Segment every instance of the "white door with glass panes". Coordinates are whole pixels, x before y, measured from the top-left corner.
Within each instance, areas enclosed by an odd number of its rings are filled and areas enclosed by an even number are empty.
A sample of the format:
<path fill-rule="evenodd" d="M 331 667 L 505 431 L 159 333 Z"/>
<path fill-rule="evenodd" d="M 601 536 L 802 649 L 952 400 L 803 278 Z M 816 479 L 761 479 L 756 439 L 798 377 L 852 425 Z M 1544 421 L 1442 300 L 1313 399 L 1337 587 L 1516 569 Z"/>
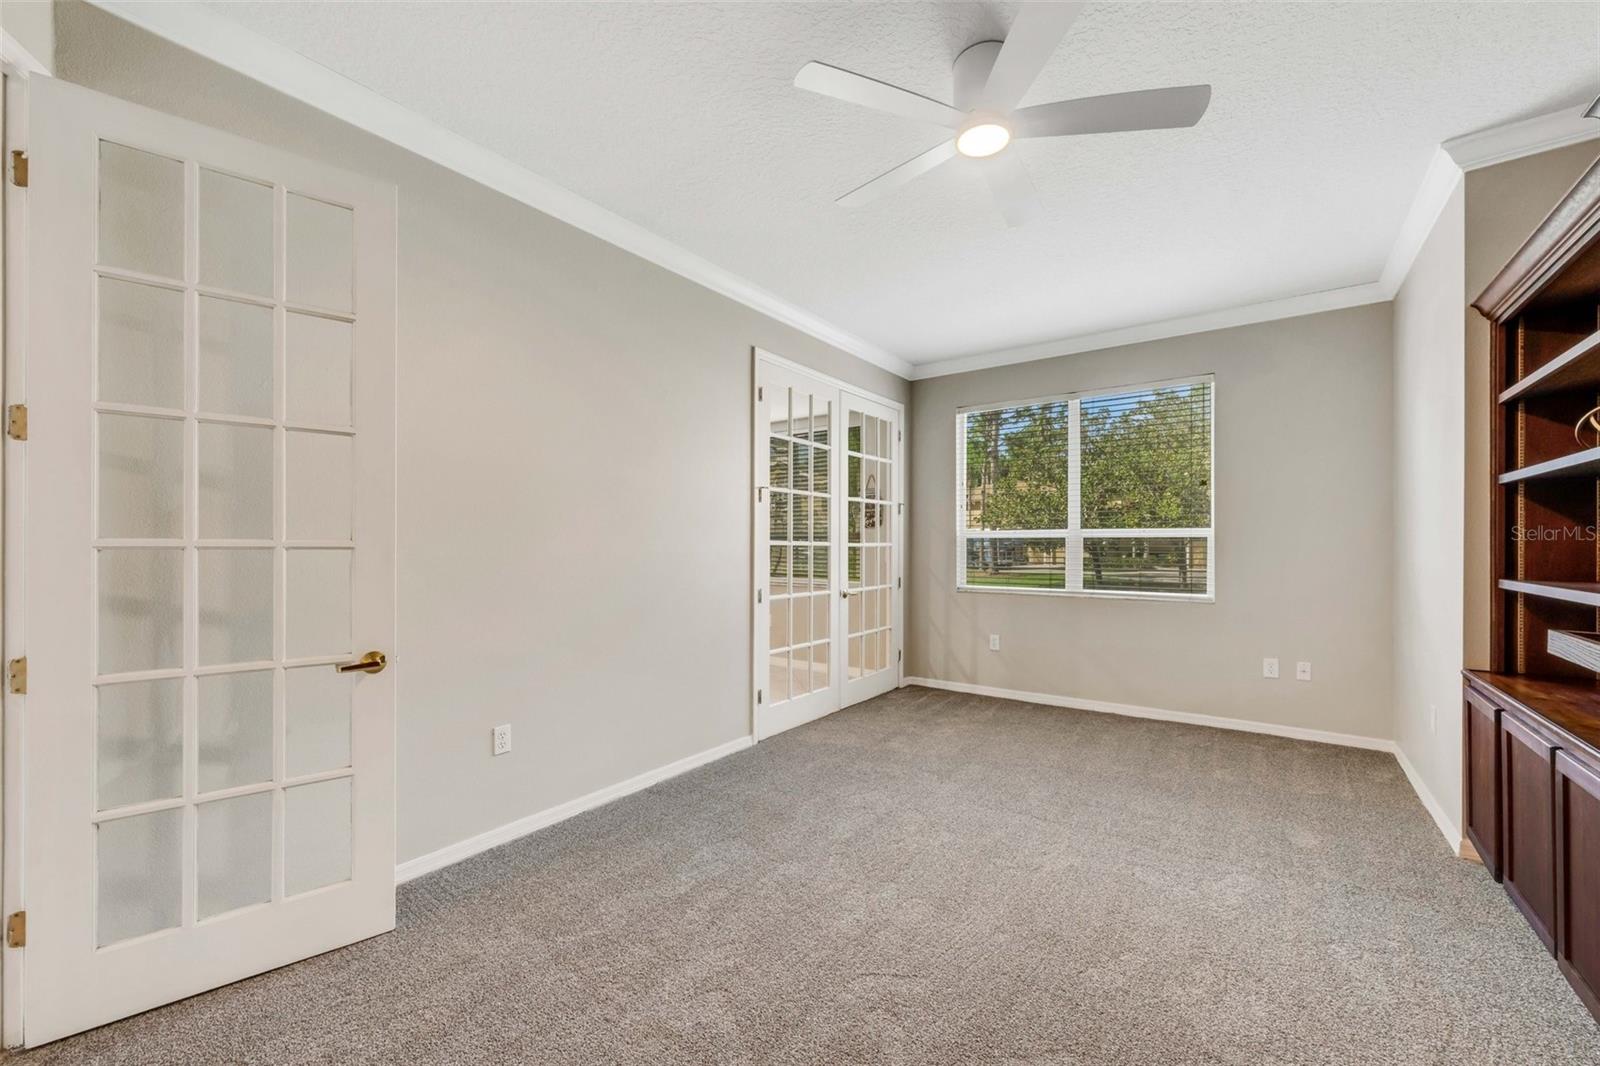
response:
<path fill-rule="evenodd" d="M 383 669 L 394 640 L 394 188 L 82 89 L 36 76 L 26 92 L 30 184 L 11 198 L 27 229 L 23 261 L 7 263 L 28 294 L 23 362 L 10 368 L 11 402 L 28 405 L 21 477 L 7 483 L 8 557 L 23 624 L 7 634 L 8 656 L 27 655 L 26 695 L 7 695 L 7 745 L 20 742 L 21 782 L 8 781 L 7 804 L 21 800 L 21 841 L 7 840 L 8 859 L 20 857 L 27 946 L 19 952 L 21 1003 L 6 1002 L 9 1030 L 35 1045 L 394 928 L 394 669 Z"/>
<path fill-rule="evenodd" d="M 845 642 L 842 703 L 845 707 L 888 691 L 899 683 L 901 590 L 899 555 L 903 508 L 897 487 L 901 452 L 898 409 L 842 391 L 844 479 L 844 543 L 841 633 Z"/>
<path fill-rule="evenodd" d="M 755 440 L 755 731 L 758 738 L 786 730 L 897 686 L 900 678 L 901 586 L 899 552 L 900 410 L 758 352 Z"/>

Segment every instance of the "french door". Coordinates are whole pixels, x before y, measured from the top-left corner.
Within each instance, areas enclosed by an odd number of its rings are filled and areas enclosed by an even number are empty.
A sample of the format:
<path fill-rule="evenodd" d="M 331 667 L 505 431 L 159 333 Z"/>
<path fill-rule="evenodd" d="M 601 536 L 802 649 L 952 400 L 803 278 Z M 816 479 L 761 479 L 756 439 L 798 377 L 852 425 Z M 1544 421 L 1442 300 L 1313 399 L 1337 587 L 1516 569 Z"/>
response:
<path fill-rule="evenodd" d="M 7 695 L 8 814 L 20 796 L 20 833 L 7 834 L 8 859 L 20 855 L 21 881 L 8 880 L 8 906 L 26 911 L 26 948 L 8 952 L 7 1030 L 34 1045 L 394 928 L 394 671 L 382 672 L 394 637 L 394 189 L 79 88 L 36 76 L 27 89 L 29 187 L 7 205 L 22 208 L 26 333 L 22 359 L 8 368 L 9 402 L 27 404 L 26 441 L 9 440 L 8 540 L 8 655 L 26 657 L 25 694 Z"/>
<path fill-rule="evenodd" d="M 898 407 L 860 394 L 759 351 L 756 356 L 755 471 L 755 733 L 759 740 L 897 687 L 900 677 L 901 617 L 901 413 Z"/>
<path fill-rule="evenodd" d="M 843 514 L 844 564 L 839 575 L 842 583 L 840 630 L 844 636 L 843 707 L 879 695 L 897 686 L 900 677 L 902 592 L 900 587 L 903 507 L 900 486 L 900 411 L 882 403 L 841 390 L 842 454 L 845 470 L 840 486 L 844 501 Z"/>

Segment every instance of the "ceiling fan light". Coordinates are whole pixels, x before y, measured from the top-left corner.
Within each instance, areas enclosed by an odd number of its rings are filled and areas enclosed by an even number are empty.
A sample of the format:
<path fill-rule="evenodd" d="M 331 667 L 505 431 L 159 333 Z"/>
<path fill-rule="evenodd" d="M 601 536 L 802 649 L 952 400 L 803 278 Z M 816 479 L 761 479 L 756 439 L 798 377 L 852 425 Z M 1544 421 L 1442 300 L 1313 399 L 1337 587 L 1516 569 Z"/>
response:
<path fill-rule="evenodd" d="M 956 141 L 957 152 L 965 156 L 975 158 L 982 158 L 995 155 L 1006 147 L 1011 139 L 1011 132 L 1007 127 L 998 123 L 987 122 L 971 126 L 961 132 Z"/>

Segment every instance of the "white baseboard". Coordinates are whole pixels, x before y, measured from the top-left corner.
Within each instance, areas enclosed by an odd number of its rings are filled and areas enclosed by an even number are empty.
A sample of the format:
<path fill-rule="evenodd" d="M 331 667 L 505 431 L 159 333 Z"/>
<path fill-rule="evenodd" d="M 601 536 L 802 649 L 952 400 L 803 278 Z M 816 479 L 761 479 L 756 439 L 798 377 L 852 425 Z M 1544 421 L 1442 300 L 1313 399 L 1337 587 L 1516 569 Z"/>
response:
<path fill-rule="evenodd" d="M 1459 854 L 1461 835 L 1394 740 L 1253 721 L 1042 693 L 1027 692 L 969 683 L 908 676 L 903 684 L 1080 710 L 1262 734 L 1390 753 L 1396 758 L 1409 783 L 1447 841 L 1452 854 Z"/>
<path fill-rule="evenodd" d="M 905 683 L 938 689 L 1088 711 L 1271 735 L 1334 745 L 1390 752 L 1395 750 L 1391 740 L 1254 721 L 1050 694 L 1019 691 L 990 686 L 925 678 L 907 677 Z"/>
<path fill-rule="evenodd" d="M 751 747 L 754 739 L 744 736 L 539 812 L 524 817 L 437 850 L 400 863 L 396 868 L 396 883 L 404 883 L 587 811 Z"/>
<path fill-rule="evenodd" d="M 1410 784 L 1444 836 L 1453 855 L 1460 855 L 1463 838 L 1461 831 L 1450 819 L 1437 799 L 1425 783 L 1402 749 L 1396 744 L 1394 748 L 1394 754 Z"/>

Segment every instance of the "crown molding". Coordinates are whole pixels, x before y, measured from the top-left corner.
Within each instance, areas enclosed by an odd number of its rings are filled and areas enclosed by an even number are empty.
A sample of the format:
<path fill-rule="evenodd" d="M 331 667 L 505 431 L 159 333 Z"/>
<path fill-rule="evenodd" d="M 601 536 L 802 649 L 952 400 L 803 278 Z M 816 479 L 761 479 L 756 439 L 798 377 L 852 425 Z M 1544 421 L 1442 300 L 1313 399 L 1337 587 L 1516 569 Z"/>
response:
<path fill-rule="evenodd" d="M 916 365 L 913 380 L 928 378 L 1211 331 L 1393 300 L 1463 175 L 1461 167 L 1442 148 L 1436 150 L 1411 202 L 1378 281 L 1201 313 L 1195 315 Z"/>
<path fill-rule="evenodd" d="M 1600 137 L 1600 120 L 1586 115 L 1581 104 L 1562 110 L 1456 137 L 1443 142 L 1442 147 L 1464 171 L 1468 171 Z"/>
<path fill-rule="evenodd" d="M 15 73 L 23 78 L 32 74 L 51 75 L 50 69 L 27 49 L 10 33 L 0 27 L 0 66 L 8 73 Z"/>
<path fill-rule="evenodd" d="M 141 0 L 88 0 L 117 17 L 434 162 L 907 380 L 922 379 L 1392 300 L 1464 172 L 1600 137 L 1600 122 L 1575 107 L 1446 140 L 1432 157 L 1379 276 L 1373 282 L 914 365 L 660 236 L 338 74 L 198 4 Z M 5 58 L 11 63 L 14 40 L 5 35 Z"/>
<path fill-rule="evenodd" d="M 1080 335 L 1018 347 L 914 365 L 913 380 L 918 380 L 1194 334 L 1382 302 L 1393 297 L 1374 282 L 1223 309 L 1102 332 Z"/>
<path fill-rule="evenodd" d="M 89 0 L 112 15 L 499 192 L 900 377 L 909 379 L 912 368 L 908 362 L 492 151 L 454 133 L 367 88 L 200 5 L 132 0 Z"/>
<path fill-rule="evenodd" d="M 1447 151 L 1441 146 L 1435 150 L 1395 239 L 1378 283 L 1391 299 L 1398 292 L 1428 237 L 1464 176 L 1464 170 Z"/>
<path fill-rule="evenodd" d="M 1196 315 L 914 365 L 913 380 L 917 380 L 1299 316 L 1393 299 L 1464 175 L 1465 171 L 1600 137 L 1600 122 L 1573 109 L 1505 125 L 1444 142 L 1435 150 L 1395 238 L 1378 281 L 1202 313 Z"/>

